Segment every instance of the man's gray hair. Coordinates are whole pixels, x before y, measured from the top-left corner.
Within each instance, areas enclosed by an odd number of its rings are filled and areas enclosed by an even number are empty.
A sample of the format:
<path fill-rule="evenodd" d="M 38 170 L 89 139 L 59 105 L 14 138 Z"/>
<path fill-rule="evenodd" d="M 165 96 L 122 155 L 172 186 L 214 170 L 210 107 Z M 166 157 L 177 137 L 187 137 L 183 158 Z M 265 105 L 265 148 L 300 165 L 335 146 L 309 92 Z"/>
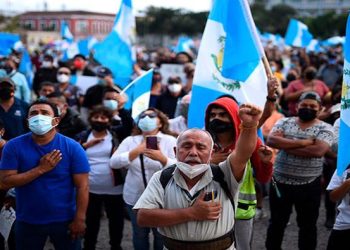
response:
<path fill-rule="evenodd" d="M 210 133 L 207 131 L 203 129 L 197 128 L 189 128 L 191 129 L 187 129 L 183 131 L 179 134 L 177 138 L 176 147 L 179 148 L 179 144 L 181 140 L 182 135 L 189 132 L 203 132 L 210 138 L 211 144 L 211 150 L 213 150 L 214 146 L 214 142 L 212 137 Z"/>

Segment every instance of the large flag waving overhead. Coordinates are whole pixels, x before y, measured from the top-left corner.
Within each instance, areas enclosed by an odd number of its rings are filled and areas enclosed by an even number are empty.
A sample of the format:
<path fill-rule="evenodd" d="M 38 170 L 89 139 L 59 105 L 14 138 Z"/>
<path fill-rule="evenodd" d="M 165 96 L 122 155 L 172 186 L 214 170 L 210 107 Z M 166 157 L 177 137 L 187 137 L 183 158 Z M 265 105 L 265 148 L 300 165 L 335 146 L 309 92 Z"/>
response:
<path fill-rule="evenodd" d="M 307 26 L 303 23 L 295 19 L 291 19 L 289 23 L 285 37 L 285 44 L 298 47 L 302 47 L 304 48 L 308 46 L 311 41 L 313 37 L 312 35 L 309 31 Z"/>
<path fill-rule="evenodd" d="M 346 35 L 344 51 L 344 62 L 343 79 L 343 83 L 341 103 L 340 128 L 339 132 L 338 151 L 337 174 L 341 175 L 345 169 L 349 166 L 350 162 L 350 149 L 349 145 L 350 131 L 350 14 L 347 21 Z"/>
<path fill-rule="evenodd" d="M 193 83 L 191 102 L 189 112 L 189 127 L 203 127 L 204 123 L 204 115 L 207 104 L 222 95 L 227 94 L 234 96 L 237 101 L 242 102 L 251 102 L 263 107 L 266 99 L 267 91 L 267 79 L 264 67 L 261 59 L 264 53 L 254 22 L 252 18 L 247 0 L 218 0 L 214 2 L 213 7 L 209 15 L 202 39 L 199 51 Z"/>
<path fill-rule="evenodd" d="M 134 43 L 135 24 L 135 20 L 134 16 L 132 12 L 132 5 L 131 0 L 122 0 L 121 5 L 119 11 L 116 16 L 113 29 L 109 34 L 102 42 L 98 43 L 94 46 L 95 53 L 94 54 L 94 58 L 103 65 L 111 69 L 113 73 L 115 81 L 121 86 L 125 86 L 128 82 L 133 71 L 132 46 L 133 41 Z"/>

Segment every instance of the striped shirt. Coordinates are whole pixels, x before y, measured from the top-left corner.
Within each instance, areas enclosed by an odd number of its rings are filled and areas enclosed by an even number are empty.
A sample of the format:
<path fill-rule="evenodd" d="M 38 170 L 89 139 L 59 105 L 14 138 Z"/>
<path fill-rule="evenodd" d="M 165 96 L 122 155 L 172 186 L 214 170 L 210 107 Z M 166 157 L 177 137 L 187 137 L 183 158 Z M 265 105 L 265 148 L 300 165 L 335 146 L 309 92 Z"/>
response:
<path fill-rule="evenodd" d="M 279 150 L 274 165 L 274 176 L 275 180 L 281 183 L 293 185 L 301 185 L 310 183 L 322 174 L 323 162 L 323 157 L 302 157 L 289 154 L 283 150 Z M 279 131 L 283 132 L 285 138 L 292 139 L 306 139 L 315 138 L 324 142 L 331 146 L 334 140 L 333 127 L 330 125 L 322 121 L 304 130 L 300 128 L 297 122 L 297 117 L 290 117 L 288 118 L 283 118 L 276 123 L 271 132 L 272 133 Z"/>

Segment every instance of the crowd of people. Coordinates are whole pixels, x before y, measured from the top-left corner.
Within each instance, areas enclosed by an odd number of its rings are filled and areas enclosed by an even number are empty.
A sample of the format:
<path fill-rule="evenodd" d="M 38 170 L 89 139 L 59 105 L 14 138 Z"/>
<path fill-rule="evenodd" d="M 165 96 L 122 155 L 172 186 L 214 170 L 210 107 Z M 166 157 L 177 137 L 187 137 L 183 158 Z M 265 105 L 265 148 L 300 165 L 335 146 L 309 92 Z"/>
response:
<path fill-rule="evenodd" d="M 150 250 L 150 232 L 153 232 L 153 249 L 226 249 L 249 250 L 252 245 L 254 220 L 270 215 L 265 246 L 269 250 L 281 249 L 284 233 L 294 206 L 297 216 L 299 249 L 311 250 L 317 247 L 317 223 L 323 191 L 325 195 L 326 216 L 325 227 L 332 229 L 327 249 L 347 249 L 346 238 L 350 236 L 349 169 L 340 177 L 335 174 L 336 166 L 342 80 L 342 46 L 330 47 L 319 53 L 309 52 L 299 48 L 280 48 L 267 43 L 265 50 L 272 72 L 268 77 L 266 102 L 263 110 L 251 104 L 238 103 L 233 95 L 223 95 L 207 105 L 203 129 L 188 128 L 188 112 L 191 102 L 191 92 L 195 70 L 195 56 L 189 52 L 174 53 L 170 49 L 162 48 L 155 51 L 138 51 L 133 78 L 154 67 L 149 107 L 134 119 L 125 107 L 128 98 L 114 79 L 108 65 L 101 66 L 91 58 L 78 54 L 68 61 L 62 63 L 59 52 L 47 47 L 33 53 L 34 79 L 30 83 L 18 69 L 22 54 L 16 51 L 0 60 L 0 195 L 0 203 L 3 209 L 13 208 L 16 212 L 16 219 L 7 242 L 9 249 L 43 249 L 48 237 L 56 249 L 96 249 L 101 217 L 104 210 L 108 220 L 110 250 L 121 249 L 125 217 L 131 220 L 133 245 L 136 250 Z M 182 65 L 185 77 L 174 75 L 165 80 L 159 68 L 166 63 Z M 72 82 L 73 76 L 95 76 L 99 81 L 84 92 Z M 270 214 L 263 206 L 263 196 L 269 196 Z M 2 237 L 0 249 L 5 249 L 5 242 Z"/>

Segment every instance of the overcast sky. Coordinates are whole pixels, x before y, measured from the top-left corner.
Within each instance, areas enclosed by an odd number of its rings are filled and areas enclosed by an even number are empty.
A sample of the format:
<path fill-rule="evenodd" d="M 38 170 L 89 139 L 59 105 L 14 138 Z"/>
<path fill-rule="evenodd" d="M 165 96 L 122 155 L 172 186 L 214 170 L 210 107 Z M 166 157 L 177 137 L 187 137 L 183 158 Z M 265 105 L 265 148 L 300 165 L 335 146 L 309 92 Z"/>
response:
<path fill-rule="evenodd" d="M 16 11 L 43 10 L 44 8 L 44 2 L 47 2 L 48 10 L 82 10 L 102 12 L 111 13 L 116 13 L 121 0 L 0 0 L 0 10 L 8 12 L 9 11 Z M 142 10 L 146 8 L 151 5 L 158 7 L 175 8 L 182 8 L 187 9 L 193 11 L 209 11 L 212 0 L 133 0 L 133 6 L 137 11 Z"/>

